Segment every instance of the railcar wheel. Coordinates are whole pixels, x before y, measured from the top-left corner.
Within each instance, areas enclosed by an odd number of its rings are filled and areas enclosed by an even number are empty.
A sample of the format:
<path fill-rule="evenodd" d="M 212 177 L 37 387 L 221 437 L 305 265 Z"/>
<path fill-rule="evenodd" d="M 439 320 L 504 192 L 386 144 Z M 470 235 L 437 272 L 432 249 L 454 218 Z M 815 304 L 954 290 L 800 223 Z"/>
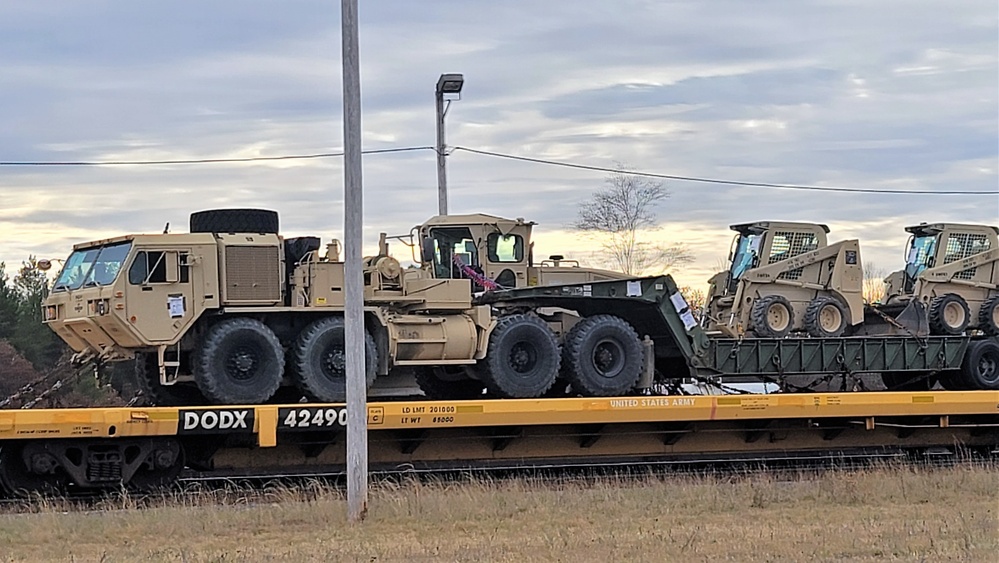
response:
<path fill-rule="evenodd" d="M 346 371 L 345 320 L 339 316 L 332 316 L 315 321 L 305 328 L 299 336 L 294 346 L 292 378 L 299 389 L 310 399 L 322 402 L 343 402 L 346 398 Z M 368 388 L 372 385 L 376 377 L 377 361 L 377 349 L 373 337 L 365 330 L 365 377 Z"/>
<path fill-rule="evenodd" d="M 0 492 L 6 492 L 10 497 L 23 498 L 39 495 L 58 495 L 64 492 L 68 483 L 65 474 L 59 470 L 55 460 L 36 460 L 43 472 L 32 471 L 23 455 L 23 445 L 9 442 L 0 447 Z"/>
<path fill-rule="evenodd" d="M 966 330 L 970 322 L 970 314 L 967 302 L 960 296 L 952 293 L 936 297 L 931 300 L 928 312 L 929 325 L 932 333 L 944 335 L 960 335 Z"/>
<path fill-rule="evenodd" d="M 136 492 L 148 492 L 174 484 L 185 464 L 184 450 L 176 440 L 161 440 L 157 444 L 148 454 L 148 458 L 142 461 L 141 465 L 131 477 L 126 486 L 128 490 Z M 132 463 L 135 461 L 128 458 L 129 451 L 127 447 L 124 452 L 125 456 L 124 463 Z"/>
<path fill-rule="evenodd" d="M 982 304 L 978 317 L 978 327 L 987 334 L 994 336 L 999 336 L 999 294 L 987 300 Z"/>
<path fill-rule="evenodd" d="M 279 232 L 279 217 L 277 212 L 271 210 L 255 209 L 216 209 L 191 213 L 189 223 L 191 233 L 267 233 L 272 234 Z"/>
<path fill-rule="evenodd" d="M 212 402 L 218 404 L 258 404 L 267 401 L 276 391 L 281 383 L 284 366 L 284 350 L 272 330 L 258 320 L 246 318 L 232 318 L 221 321 L 207 330 L 198 359 L 195 379 L 200 390 Z"/>
<path fill-rule="evenodd" d="M 464 376 L 464 369 L 460 367 L 462 373 L 456 373 L 455 369 L 433 366 L 423 366 L 415 369 L 415 380 L 428 400 L 468 400 L 482 398 L 486 386 L 480 381 Z"/>
<path fill-rule="evenodd" d="M 643 366 L 643 348 L 638 335 L 629 323 L 613 315 L 596 315 L 582 320 L 572 327 L 565 338 L 563 350 L 563 369 L 573 388 L 588 396 L 619 396 L 632 390 L 639 380 Z"/>
<path fill-rule="evenodd" d="M 778 295 L 769 295 L 760 298 L 753 303 L 750 318 L 752 330 L 756 336 L 763 338 L 782 338 L 788 335 L 793 328 L 794 316 L 792 305 L 785 297 Z"/>
<path fill-rule="evenodd" d="M 155 353 L 137 353 L 134 362 L 134 369 L 136 385 L 141 391 L 147 405 L 152 406 L 189 406 L 206 404 L 207 400 L 200 392 L 196 386 L 190 385 L 177 385 L 165 386 L 160 383 L 156 355 Z"/>
<path fill-rule="evenodd" d="M 972 389 L 989 390 L 999 390 L 999 342 L 990 339 L 970 343 L 968 350 L 962 363 L 961 373 L 964 380 Z"/>
<path fill-rule="evenodd" d="M 541 396 L 552 387 L 558 373 L 560 361 L 559 347 L 554 334 L 545 322 L 536 316 L 521 314 L 516 314 L 500 318 L 490 337 L 488 352 L 484 361 L 483 380 L 489 392 L 504 398 L 531 398 Z"/>
<path fill-rule="evenodd" d="M 829 296 L 819 296 L 812 300 L 806 309 L 804 320 L 805 329 L 812 337 L 827 338 L 834 338 L 843 335 L 848 325 L 844 307 L 839 300 Z"/>

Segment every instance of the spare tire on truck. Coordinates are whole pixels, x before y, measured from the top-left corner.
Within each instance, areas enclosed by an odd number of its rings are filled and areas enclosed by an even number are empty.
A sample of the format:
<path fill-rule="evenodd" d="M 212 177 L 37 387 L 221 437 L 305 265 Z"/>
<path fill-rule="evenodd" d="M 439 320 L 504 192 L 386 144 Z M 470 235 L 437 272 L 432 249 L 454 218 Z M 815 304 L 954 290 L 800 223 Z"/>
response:
<path fill-rule="evenodd" d="M 279 229 L 279 217 L 276 211 L 260 209 L 217 209 L 195 212 L 190 215 L 190 233 L 246 233 L 277 234 Z"/>

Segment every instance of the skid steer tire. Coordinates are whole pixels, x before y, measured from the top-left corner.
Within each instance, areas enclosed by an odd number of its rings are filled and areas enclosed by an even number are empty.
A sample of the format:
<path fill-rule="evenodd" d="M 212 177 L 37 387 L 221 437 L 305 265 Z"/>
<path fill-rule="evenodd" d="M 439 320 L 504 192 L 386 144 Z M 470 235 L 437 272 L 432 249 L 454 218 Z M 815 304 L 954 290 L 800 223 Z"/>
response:
<path fill-rule="evenodd" d="M 428 400 L 468 400 L 484 398 L 485 385 L 479 380 L 464 378 L 449 378 L 443 377 L 441 372 L 447 370 L 447 368 L 436 366 L 422 366 L 416 368 L 414 374 L 416 382 Z"/>
<path fill-rule="evenodd" d="M 999 294 L 988 299 L 982 304 L 978 317 L 978 327 L 987 334 L 994 336 L 999 336 Z"/>
<path fill-rule="evenodd" d="M 819 296 L 812 300 L 807 307 L 804 318 L 804 325 L 806 330 L 811 336 L 819 338 L 835 338 L 843 335 L 848 326 L 845 308 L 839 300 L 829 296 Z"/>
<path fill-rule="evenodd" d="M 198 358 L 194 375 L 199 389 L 210 402 L 217 404 L 257 404 L 264 403 L 273 396 L 281 384 L 284 368 L 284 351 L 278 339 L 271 329 L 258 320 L 246 318 L 230 318 L 219 322 L 207 330 Z"/>
<path fill-rule="evenodd" d="M 584 319 L 573 326 L 565 337 L 562 361 L 564 374 L 575 390 L 584 396 L 620 396 L 634 389 L 641 375 L 644 363 L 643 356 L 643 347 L 638 335 L 632 327 L 621 318 L 611 315 L 597 315 Z"/>
<path fill-rule="evenodd" d="M 760 298 L 753 303 L 750 317 L 750 321 L 753 333 L 758 337 L 765 338 L 782 338 L 788 335 L 793 328 L 794 320 L 794 314 L 792 306 L 785 297 L 778 295 L 769 295 Z"/>
<path fill-rule="evenodd" d="M 967 384 L 969 389 L 988 390 L 999 390 L 999 343 L 994 338 L 970 343 L 961 367 L 962 380 Z"/>
<path fill-rule="evenodd" d="M 312 400 L 322 402 L 343 402 L 346 398 L 346 371 L 345 322 L 342 316 L 331 316 L 313 322 L 303 330 L 296 341 L 293 351 L 291 377 L 297 387 Z M 364 334 L 365 350 L 365 373 L 366 385 L 369 389 L 376 379 L 377 359 L 377 349 L 375 341 L 367 330 Z"/>
<path fill-rule="evenodd" d="M 516 314 L 500 318 L 490 336 L 487 355 L 483 362 L 485 368 L 482 372 L 483 382 L 490 393 L 501 398 L 531 398 L 540 397 L 552 387 L 559 372 L 560 356 L 558 344 L 554 334 L 543 320 L 533 315 Z"/>
<path fill-rule="evenodd" d="M 190 233 L 249 233 L 274 234 L 279 232 L 279 217 L 277 212 L 271 210 L 255 209 L 217 209 L 197 212 L 190 214 Z"/>
<path fill-rule="evenodd" d="M 178 384 L 165 386 L 160 383 L 157 362 L 157 355 L 153 353 L 137 353 L 134 362 L 134 373 L 136 385 L 142 394 L 146 406 L 188 406 L 203 405 L 209 403 L 196 387 L 189 384 Z"/>
<path fill-rule="evenodd" d="M 931 333 L 942 335 L 960 335 L 968 328 L 970 321 L 970 313 L 969 308 L 965 300 L 957 294 L 950 293 L 931 299 L 928 311 L 928 319 Z"/>

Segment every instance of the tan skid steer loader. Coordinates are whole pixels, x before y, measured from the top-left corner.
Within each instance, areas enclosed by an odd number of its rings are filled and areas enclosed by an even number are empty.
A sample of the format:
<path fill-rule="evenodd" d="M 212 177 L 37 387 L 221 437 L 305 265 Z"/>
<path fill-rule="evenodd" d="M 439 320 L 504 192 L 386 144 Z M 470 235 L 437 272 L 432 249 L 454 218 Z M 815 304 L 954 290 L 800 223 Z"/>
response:
<path fill-rule="evenodd" d="M 999 335 L 999 226 L 945 223 L 921 224 L 905 228 L 911 235 L 907 245 L 905 269 L 892 273 L 886 280 L 886 304 L 881 308 L 888 312 L 894 309 L 926 308 L 929 328 L 933 334 L 952 335 L 961 334 L 970 329 L 977 329 L 991 335 Z"/>
<path fill-rule="evenodd" d="M 864 306 L 862 294 L 863 275 L 858 240 L 848 240 L 830 244 L 827 240 L 828 227 L 820 224 L 764 221 L 734 225 L 730 228 L 737 232 L 730 255 L 730 268 L 712 277 L 704 318 L 705 328 L 735 337 L 750 335 L 767 338 L 779 338 L 794 333 L 806 333 L 815 337 L 837 337 L 864 321 Z"/>

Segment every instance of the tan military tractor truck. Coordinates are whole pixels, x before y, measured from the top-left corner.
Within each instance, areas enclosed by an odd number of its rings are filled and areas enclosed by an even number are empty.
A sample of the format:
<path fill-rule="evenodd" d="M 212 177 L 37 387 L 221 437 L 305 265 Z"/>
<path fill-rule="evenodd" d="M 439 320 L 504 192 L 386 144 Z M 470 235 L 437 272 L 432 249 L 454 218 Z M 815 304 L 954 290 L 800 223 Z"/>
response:
<path fill-rule="evenodd" d="M 893 273 L 886 280 L 886 306 L 890 308 L 916 302 L 922 304 L 927 311 L 930 332 L 947 336 L 961 334 L 970 329 L 977 329 L 991 335 L 999 335 L 999 235 L 999 226 L 946 223 L 921 224 L 905 228 L 911 235 L 906 247 L 906 264 L 904 269 Z"/>
<path fill-rule="evenodd" d="M 322 253 L 319 237 L 280 238 L 277 213 L 264 210 L 227 209 L 193 213 L 188 234 L 130 235 L 75 245 L 43 306 L 45 322 L 76 351 L 76 361 L 136 360 L 137 380 L 154 404 L 253 404 L 271 400 L 281 388 L 323 402 L 342 401 L 345 393 L 343 295 L 344 266 L 334 240 Z M 449 216 L 416 228 L 426 262 L 405 270 L 391 255 L 383 234 L 378 255 L 364 259 L 367 381 L 397 369 L 416 369 L 421 386 L 435 399 L 482 395 L 484 387 L 498 397 L 538 397 L 550 389 L 561 369 L 560 340 L 571 339 L 568 363 L 577 367 L 569 376 L 580 393 L 616 395 L 633 388 L 643 368 L 643 348 L 635 329 L 611 314 L 593 314 L 584 321 L 567 311 L 543 312 L 528 308 L 499 310 L 472 303 L 473 286 L 494 277 L 514 285 L 570 276 L 583 280 L 608 275 L 570 267 L 533 265 L 529 255 L 530 223 L 479 216 Z"/>
<path fill-rule="evenodd" d="M 830 244 L 827 240 L 828 227 L 820 224 L 764 221 L 730 226 L 736 233 L 729 256 L 730 268 L 711 277 L 708 298 L 702 318 L 705 328 L 739 338 L 747 334 L 768 338 L 780 338 L 795 332 L 802 332 L 817 337 L 836 337 L 864 321 L 864 306 L 862 294 L 863 275 L 858 240 L 848 240 Z"/>
<path fill-rule="evenodd" d="M 483 214 L 435 216 L 416 228 L 408 235 L 397 239 L 407 239 L 406 244 L 415 249 L 419 240 L 421 256 L 413 259 L 431 267 L 435 279 L 467 278 L 469 269 L 474 270 L 473 290 L 480 291 L 496 287 L 508 289 L 529 286 L 558 285 L 627 278 L 624 274 L 612 271 L 580 267 L 578 261 L 567 260 L 557 254 L 536 264 L 533 254 L 532 227 L 536 224 L 520 218 L 511 220 Z"/>

